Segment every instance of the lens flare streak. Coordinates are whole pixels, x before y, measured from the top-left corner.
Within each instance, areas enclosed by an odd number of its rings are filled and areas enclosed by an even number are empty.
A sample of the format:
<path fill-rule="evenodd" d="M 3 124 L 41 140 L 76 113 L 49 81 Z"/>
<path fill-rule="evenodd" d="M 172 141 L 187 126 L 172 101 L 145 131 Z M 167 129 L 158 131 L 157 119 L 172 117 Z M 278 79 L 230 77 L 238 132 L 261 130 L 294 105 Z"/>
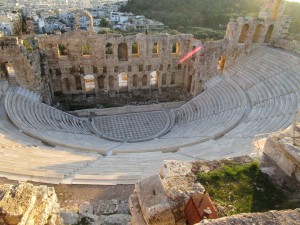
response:
<path fill-rule="evenodd" d="M 192 50 L 185 55 L 179 60 L 179 64 L 181 64 L 186 60 L 195 54 L 202 49 L 202 46 L 198 46 L 198 47 Z"/>

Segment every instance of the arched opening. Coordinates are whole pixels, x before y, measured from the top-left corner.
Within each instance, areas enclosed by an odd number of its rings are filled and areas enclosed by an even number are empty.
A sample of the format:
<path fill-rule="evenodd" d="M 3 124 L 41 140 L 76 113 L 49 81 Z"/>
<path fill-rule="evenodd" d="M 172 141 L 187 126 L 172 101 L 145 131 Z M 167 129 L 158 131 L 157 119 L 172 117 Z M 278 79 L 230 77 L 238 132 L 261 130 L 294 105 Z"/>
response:
<path fill-rule="evenodd" d="M 58 48 L 59 56 L 67 56 L 68 55 L 68 51 L 67 47 L 63 44 L 58 44 Z"/>
<path fill-rule="evenodd" d="M 123 72 L 124 73 L 120 73 L 118 76 L 119 92 L 128 92 L 128 77 L 127 73 Z"/>
<path fill-rule="evenodd" d="M 110 75 L 109 78 L 109 85 L 110 89 L 113 89 L 114 87 L 114 76 Z"/>
<path fill-rule="evenodd" d="M 101 90 L 105 89 L 104 88 L 104 79 L 105 79 L 103 75 L 102 75 L 98 77 L 98 88 Z"/>
<path fill-rule="evenodd" d="M 167 84 L 167 75 L 165 72 L 162 76 L 162 86 L 168 85 Z"/>
<path fill-rule="evenodd" d="M 90 75 L 86 75 L 84 76 L 85 88 L 85 92 L 88 93 L 94 93 L 95 91 L 95 83 L 94 76 L 89 74 Z"/>
<path fill-rule="evenodd" d="M 152 51 L 153 55 L 159 55 L 159 47 L 160 49 L 159 43 L 155 42 L 153 45 Z"/>
<path fill-rule="evenodd" d="M 189 75 L 188 79 L 187 88 L 187 92 L 190 92 L 191 91 L 192 79 L 192 75 Z"/>
<path fill-rule="evenodd" d="M 75 12 L 75 29 L 77 30 L 81 29 L 83 30 L 87 30 L 91 32 L 94 30 L 93 27 L 93 23 L 94 23 L 92 15 L 87 11 L 85 10 L 78 10 L 76 11 Z"/>
<path fill-rule="evenodd" d="M 112 43 L 107 43 L 105 47 L 105 50 L 106 54 L 113 54 L 113 47 Z"/>
<path fill-rule="evenodd" d="M 64 80 L 65 82 L 66 90 L 69 91 L 71 90 L 71 86 L 69 78 L 65 78 Z"/>
<path fill-rule="evenodd" d="M 133 87 L 137 87 L 138 85 L 138 75 L 134 74 L 136 75 L 133 75 Z"/>
<path fill-rule="evenodd" d="M 147 86 L 147 82 L 148 84 L 147 80 L 147 76 L 145 73 L 142 78 L 142 86 Z"/>
<path fill-rule="evenodd" d="M 140 53 L 140 47 L 138 43 L 133 43 L 132 46 L 132 56 L 135 57 L 139 57 Z"/>
<path fill-rule="evenodd" d="M 75 78 L 75 82 L 76 90 L 82 90 L 82 85 L 80 76 L 76 76 Z"/>
<path fill-rule="evenodd" d="M 241 35 L 240 33 L 239 41 L 237 42 L 241 43 L 245 43 L 247 39 L 249 30 L 249 26 L 248 24 L 244 24 L 242 28 Z"/>
<path fill-rule="evenodd" d="M 158 71 L 154 71 L 150 73 L 150 84 L 152 89 L 157 89 L 158 87 L 159 73 Z"/>
<path fill-rule="evenodd" d="M 173 44 L 172 47 L 172 54 L 179 55 L 180 53 L 180 44 L 177 42 Z"/>
<path fill-rule="evenodd" d="M 119 43 L 118 50 L 118 57 L 120 61 L 128 61 L 128 48 L 126 43 L 121 43 L 120 45 Z"/>
<path fill-rule="evenodd" d="M 82 46 L 82 55 L 92 55 L 92 51 L 90 45 L 89 44 L 85 44 L 83 45 Z"/>
<path fill-rule="evenodd" d="M 271 41 L 272 33 L 273 33 L 274 25 L 270 25 L 268 28 L 265 38 L 264 42 L 267 43 L 269 43 Z"/>
<path fill-rule="evenodd" d="M 11 78 L 15 78 L 16 76 L 15 70 L 14 69 L 12 65 L 12 64 L 5 62 L 7 63 L 2 64 L 2 69 L 6 78 L 7 79 Z"/>
<path fill-rule="evenodd" d="M 176 82 L 176 75 L 174 71 L 171 75 L 171 85 L 174 85 Z"/>
<path fill-rule="evenodd" d="M 274 6 L 272 12 L 272 17 L 271 15 L 272 20 L 276 20 L 278 16 L 278 13 L 281 2 L 281 0 L 275 0 Z"/>
<path fill-rule="evenodd" d="M 219 59 L 217 69 L 223 71 L 225 66 L 226 60 L 226 58 L 223 54 Z"/>
<path fill-rule="evenodd" d="M 264 25 L 260 24 L 256 26 L 255 32 L 253 37 L 253 41 L 251 42 L 258 43 L 259 41 L 261 36 L 262 28 L 263 30 L 263 26 Z"/>

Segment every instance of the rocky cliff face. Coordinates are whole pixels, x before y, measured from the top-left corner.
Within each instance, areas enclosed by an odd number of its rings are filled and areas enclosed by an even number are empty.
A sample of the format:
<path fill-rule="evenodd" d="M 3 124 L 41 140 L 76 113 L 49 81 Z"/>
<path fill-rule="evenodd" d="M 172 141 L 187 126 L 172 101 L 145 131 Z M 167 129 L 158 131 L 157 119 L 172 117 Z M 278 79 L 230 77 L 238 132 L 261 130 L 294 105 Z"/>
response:
<path fill-rule="evenodd" d="M 56 194 L 54 188 L 49 187 L 45 186 L 35 186 L 31 184 L 25 183 L 21 183 L 16 185 L 6 185 L 0 186 L 0 224 L 7 225 L 63 225 L 62 221 L 59 215 L 59 206 Z"/>

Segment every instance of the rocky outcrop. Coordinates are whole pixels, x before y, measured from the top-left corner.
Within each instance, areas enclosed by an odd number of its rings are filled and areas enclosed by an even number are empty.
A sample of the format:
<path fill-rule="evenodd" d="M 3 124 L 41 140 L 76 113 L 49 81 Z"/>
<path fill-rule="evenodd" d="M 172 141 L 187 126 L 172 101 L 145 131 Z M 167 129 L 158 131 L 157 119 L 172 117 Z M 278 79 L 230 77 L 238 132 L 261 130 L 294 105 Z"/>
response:
<path fill-rule="evenodd" d="M 164 162 L 159 174 L 145 178 L 136 183 L 134 194 L 130 196 L 129 202 L 130 210 L 132 217 L 132 225 L 164 225 L 185 224 L 184 208 L 192 194 L 205 192 L 203 187 L 200 183 L 196 183 L 195 175 L 191 172 L 192 164 L 178 161 L 164 161 Z"/>
<path fill-rule="evenodd" d="M 263 152 L 279 166 L 283 172 L 293 180 L 300 183 L 300 144 L 299 143 L 300 124 L 296 124 L 292 125 L 284 131 L 274 133 L 268 137 L 265 141 L 264 147 L 263 148 Z"/>
<path fill-rule="evenodd" d="M 263 213 L 250 213 L 240 214 L 228 217 L 225 217 L 213 220 L 204 220 L 197 224 L 198 225 L 224 225 L 228 224 L 241 225 L 265 224 L 272 225 L 298 225 L 300 220 L 300 209 L 294 209 L 296 210 L 276 211 L 271 211 Z"/>
<path fill-rule="evenodd" d="M 45 186 L 35 186 L 31 184 L 25 183 L 21 183 L 17 185 L 4 185 L 0 187 L 0 224 L 7 225 L 58 225 L 63 224 L 61 219 L 59 215 L 59 206 L 56 194 L 54 188 Z"/>

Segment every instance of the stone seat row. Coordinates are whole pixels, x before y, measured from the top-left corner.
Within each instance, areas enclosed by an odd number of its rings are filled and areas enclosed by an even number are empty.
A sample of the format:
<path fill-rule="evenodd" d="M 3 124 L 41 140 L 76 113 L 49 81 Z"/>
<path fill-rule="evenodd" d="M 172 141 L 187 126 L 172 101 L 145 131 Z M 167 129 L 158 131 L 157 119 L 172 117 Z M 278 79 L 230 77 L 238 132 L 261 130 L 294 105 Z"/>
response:
<path fill-rule="evenodd" d="M 40 95 L 29 90 L 25 88 L 18 86 L 20 87 L 16 87 L 14 91 L 19 94 L 27 98 L 28 98 L 33 101 L 41 101 L 41 97 Z"/>
<path fill-rule="evenodd" d="M 216 114 L 220 112 L 226 111 L 238 107 L 245 107 L 246 98 L 245 93 L 235 84 L 231 81 L 227 81 L 223 81 L 214 87 L 202 93 L 194 98 L 190 101 L 179 108 L 173 112 L 173 116 L 175 121 L 175 126 L 179 126 L 183 124 L 201 119 L 210 115 Z"/>
<path fill-rule="evenodd" d="M 182 148 L 177 153 L 183 155 L 192 157 L 199 160 L 213 160 L 221 158 L 226 158 L 247 155 L 251 154 L 253 147 L 251 143 L 252 138 L 226 138 L 222 137 L 216 140 L 211 140 L 207 142 L 195 145 Z"/>
<path fill-rule="evenodd" d="M 6 99 L 7 97 L 10 104 L 9 107 L 13 110 L 14 115 L 18 115 L 20 122 L 23 122 L 25 126 L 30 128 L 42 130 L 53 130 L 78 133 L 86 134 L 90 134 L 89 125 L 87 121 L 84 121 L 74 117 L 74 116 L 66 114 L 42 103 L 30 100 L 30 99 L 21 95 L 12 93 L 8 93 Z"/>
<path fill-rule="evenodd" d="M 69 150 L 70 151 L 56 149 L 52 149 L 45 147 L 28 147 L 16 148 L 12 147 L 10 148 L 0 149 L 0 175 L 8 178 L 17 177 L 18 180 L 25 181 L 29 180 L 43 182 L 51 183 L 55 183 L 62 182 L 62 179 L 76 172 L 80 169 L 87 166 L 90 163 L 98 159 L 99 159 L 99 155 L 93 154 L 86 154 L 79 153 L 75 151 Z"/>
<path fill-rule="evenodd" d="M 85 168 L 76 173 L 72 181 L 73 184 L 105 184 L 109 185 L 122 184 L 128 183 L 129 184 L 134 184 L 138 180 L 145 177 L 152 175 L 159 172 L 159 168 L 164 160 L 171 160 L 192 161 L 196 161 L 192 157 L 184 156 L 174 153 L 148 152 L 150 153 L 121 154 L 110 156 L 101 159 L 95 162 L 88 167 Z"/>
<path fill-rule="evenodd" d="M 101 138 L 91 133 L 83 132 L 74 132 L 75 123 L 70 122 L 68 126 L 63 129 L 55 129 L 51 123 L 55 124 L 57 122 L 54 116 L 47 122 L 45 118 L 47 114 L 47 110 L 39 111 L 37 110 L 40 103 L 35 104 L 31 106 L 29 101 L 27 104 L 26 99 L 18 94 L 11 93 L 7 93 L 5 100 L 5 107 L 7 111 L 9 118 L 13 121 L 15 125 L 25 133 L 32 137 L 40 140 L 46 143 L 54 146 L 58 145 L 59 146 L 76 149 L 88 151 L 92 151 L 97 152 L 101 154 L 106 155 L 107 151 L 114 146 L 118 145 L 118 143 L 108 141 Z M 57 110 L 53 110 L 61 119 L 65 114 Z M 27 106 L 28 104 L 31 108 L 35 107 L 37 109 L 32 112 Z M 33 114 L 36 115 L 36 119 L 33 119 Z M 73 116 L 71 116 L 69 121 L 73 120 Z M 44 120 L 42 118 L 41 114 L 44 114 Z M 39 122 L 44 121 L 44 124 L 43 125 Z M 19 110 L 16 105 L 20 106 Z M 71 133 L 68 129 L 73 130 Z M 41 120 L 37 120 L 38 117 Z"/>

